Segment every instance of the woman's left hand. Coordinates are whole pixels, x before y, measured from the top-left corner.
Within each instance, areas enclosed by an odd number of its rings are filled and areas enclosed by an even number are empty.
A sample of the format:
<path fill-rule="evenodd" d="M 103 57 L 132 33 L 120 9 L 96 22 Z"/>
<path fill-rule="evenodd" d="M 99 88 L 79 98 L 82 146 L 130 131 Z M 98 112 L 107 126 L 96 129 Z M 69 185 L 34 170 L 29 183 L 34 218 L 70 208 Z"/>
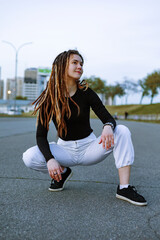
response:
<path fill-rule="evenodd" d="M 113 146 L 114 144 L 114 138 L 113 131 L 110 125 L 105 125 L 103 129 L 101 137 L 99 143 L 100 145 L 102 142 L 102 147 L 107 150 Z"/>

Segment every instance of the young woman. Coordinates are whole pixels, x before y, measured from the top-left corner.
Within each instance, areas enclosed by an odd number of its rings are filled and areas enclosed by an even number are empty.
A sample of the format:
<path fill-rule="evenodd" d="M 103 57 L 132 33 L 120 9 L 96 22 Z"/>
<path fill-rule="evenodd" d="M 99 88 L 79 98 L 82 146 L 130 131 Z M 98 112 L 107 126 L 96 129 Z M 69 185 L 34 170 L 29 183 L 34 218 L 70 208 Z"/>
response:
<path fill-rule="evenodd" d="M 48 173 L 52 179 L 49 191 L 58 191 L 63 190 L 65 184 L 72 175 L 72 171 L 70 167 L 78 165 L 86 166 L 99 163 L 104 160 L 112 151 L 115 159 L 115 164 L 118 170 L 120 183 L 117 188 L 117 192 L 116 197 L 127 201 L 133 204 L 141 206 L 147 205 L 146 201 L 142 196 L 138 194 L 134 187 L 129 185 L 130 167 L 134 160 L 134 151 L 131 139 L 131 134 L 127 127 L 121 125 L 117 125 L 114 119 L 106 109 L 95 92 L 88 87 L 85 81 L 80 82 L 80 78 L 83 72 L 83 58 L 79 52 L 75 50 L 71 50 L 60 53 L 55 59 L 53 63 L 51 75 L 46 88 L 33 104 L 35 104 L 34 114 L 38 113 L 38 121 L 36 137 L 37 141 L 37 145 L 27 150 L 23 155 L 23 160 L 26 166 L 32 169 Z M 96 138 L 90 125 L 90 107 L 103 123 L 103 127 L 101 136 Z M 48 143 L 47 136 L 50 121 L 54 122 L 59 137 L 57 142 Z"/>

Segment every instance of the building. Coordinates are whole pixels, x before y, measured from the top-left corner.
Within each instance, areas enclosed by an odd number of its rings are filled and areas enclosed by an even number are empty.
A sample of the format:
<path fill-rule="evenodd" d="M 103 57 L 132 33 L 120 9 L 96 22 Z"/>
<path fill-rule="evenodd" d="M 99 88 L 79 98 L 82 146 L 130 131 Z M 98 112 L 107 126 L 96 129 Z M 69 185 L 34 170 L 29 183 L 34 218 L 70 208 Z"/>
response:
<path fill-rule="evenodd" d="M 1 66 L 0 69 L 0 99 L 3 99 L 4 86 L 4 82 L 1 78 Z"/>
<path fill-rule="evenodd" d="M 114 103 L 111 97 L 108 97 L 106 100 L 105 94 L 101 93 L 97 93 L 97 94 L 101 100 L 104 105 L 116 105 L 114 100 Z"/>
<path fill-rule="evenodd" d="M 42 93 L 46 86 L 46 84 L 48 80 L 51 73 L 51 69 L 45 68 L 30 68 L 25 70 L 24 82 L 23 91 L 23 95 L 25 98 L 26 96 L 28 100 L 32 100 L 33 101 Z"/>
<path fill-rule="evenodd" d="M 17 92 L 16 96 L 23 96 L 23 88 L 24 78 L 20 77 L 19 77 L 17 79 Z"/>
<path fill-rule="evenodd" d="M 4 85 L 4 81 L 0 79 L 0 99 L 3 99 Z"/>
<path fill-rule="evenodd" d="M 15 78 L 9 78 L 8 80 L 7 78 L 6 85 L 6 99 L 14 99 L 15 97 Z M 17 80 L 16 89 L 17 87 L 16 96 L 23 96 L 23 81 L 24 81 L 22 77 L 18 77 Z"/>
<path fill-rule="evenodd" d="M 28 100 L 35 100 L 38 94 L 37 76 L 38 75 L 37 72 L 37 68 L 28 68 L 30 69 L 26 69 L 24 75 L 24 79 L 23 92 L 23 96 L 27 97 Z"/>

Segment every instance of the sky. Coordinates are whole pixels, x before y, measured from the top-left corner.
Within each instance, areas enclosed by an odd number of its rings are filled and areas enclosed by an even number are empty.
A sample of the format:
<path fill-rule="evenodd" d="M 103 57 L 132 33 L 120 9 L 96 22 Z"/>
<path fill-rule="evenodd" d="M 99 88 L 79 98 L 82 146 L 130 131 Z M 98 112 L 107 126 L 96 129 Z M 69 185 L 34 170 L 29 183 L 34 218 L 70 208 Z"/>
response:
<path fill-rule="evenodd" d="M 136 82 L 156 70 L 160 70 L 160 0 L 82 0 L 78 1 L 72 0 L 0 0 L 0 55 L 1 79 L 13 78 L 15 74 L 15 49 L 2 41 L 11 42 L 17 50 L 24 43 L 33 42 L 30 44 L 26 45 L 19 50 L 18 55 L 18 76 L 24 77 L 24 69 L 32 67 L 46 67 L 51 68 L 54 58 L 61 52 L 71 49 L 76 49 L 81 53 L 84 58 L 84 72 L 83 77 L 87 77 L 94 76 L 99 77 L 107 83 L 113 85 L 117 82 L 122 83 L 125 78 Z M 139 103 L 141 95 L 132 93 L 128 98 L 128 103 Z M 150 103 L 150 99 L 146 96 L 142 103 Z M 117 98 L 118 103 L 124 104 L 125 98 L 121 99 Z M 160 102 L 160 94 L 152 102 Z"/>

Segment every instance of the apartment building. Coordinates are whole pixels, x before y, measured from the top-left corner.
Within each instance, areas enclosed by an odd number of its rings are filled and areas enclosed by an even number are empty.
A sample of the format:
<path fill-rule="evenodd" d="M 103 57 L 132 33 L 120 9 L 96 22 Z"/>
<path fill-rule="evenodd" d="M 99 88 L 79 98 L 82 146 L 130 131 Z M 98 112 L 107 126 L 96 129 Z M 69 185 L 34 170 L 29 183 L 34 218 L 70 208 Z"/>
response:
<path fill-rule="evenodd" d="M 51 69 L 45 68 L 29 68 L 25 70 L 24 78 L 23 91 L 23 96 L 27 97 L 28 100 L 30 100 L 34 101 L 42 92 L 45 88 L 51 72 Z"/>
<path fill-rule="evenodd" d="M 22 77 L 18 77 L 17 80 L 16 86 L 15 83 L 15 78 L 8 78 L 6 81 L 6 99 L 14 99 L 15 97 L 15 88 L 16 90 L 16 96 L 23 96 L 23 79 Z"/>

